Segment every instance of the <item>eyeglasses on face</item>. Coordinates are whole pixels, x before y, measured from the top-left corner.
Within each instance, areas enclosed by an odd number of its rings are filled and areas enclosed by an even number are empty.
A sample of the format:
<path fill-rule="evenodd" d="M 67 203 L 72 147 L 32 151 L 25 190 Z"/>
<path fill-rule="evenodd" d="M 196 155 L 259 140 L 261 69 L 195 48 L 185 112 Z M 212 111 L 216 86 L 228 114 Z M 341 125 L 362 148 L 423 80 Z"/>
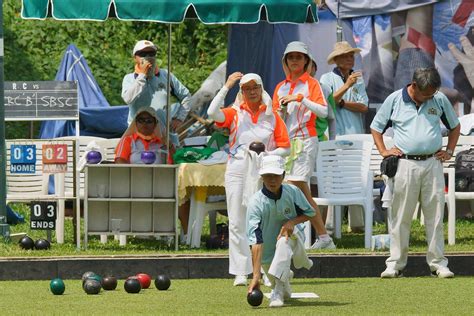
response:
<path fill-rule="evenodd" d="M 262 88 L 261 87 L 260 85 L 255 85 L 257 86 L 250 87 L 246 87 L 242 88 L 242 91 L 246 93 L 248 93 L 254 91 L 258 91 Z"/>
<path fill-rule="evenodd" d="M 134 55 L 141 57 L 154 57 L 156 56 L 156 52 L 152 51 L 139 51 Z"/>
<path fill-rule="evenodd" d="M 153 118 L 137 118 L 137 123 L 144 124 L 153 124 L 157 121 Z"/>

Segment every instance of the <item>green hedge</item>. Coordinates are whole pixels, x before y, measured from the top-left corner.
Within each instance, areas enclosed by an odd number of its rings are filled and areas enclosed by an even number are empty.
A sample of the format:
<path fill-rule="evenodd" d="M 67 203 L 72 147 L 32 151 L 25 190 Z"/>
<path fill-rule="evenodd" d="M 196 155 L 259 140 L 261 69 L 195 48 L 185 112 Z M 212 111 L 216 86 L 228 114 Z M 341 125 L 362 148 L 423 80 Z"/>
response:
<path fill-rule="evenodd" d="M 164 68 L 167 64 L 167 34 L 168 26 L 164 24 L 139 22 L 127 22 L 111 19 L 104 22 L 60 21 L 49 19 L 45 21 L 29 20 L 22 20 L 20 16 L 21 5 L 19 0 L 3 0 L 5 64 L 5 81 L 27 81 L 54 80 L 61 59 L 65 49 L 70 43 L 74 43 L 83 54 L 105 96 L 111 105 L 125 104 L 121 97 L 121 85 L 123 76 L 133 70 L 132 49 L 136 41 L 142 39 L 152 40 L 160 49 L 158 58 Z M 226 58 L 227 26 L 207 26 L 196 20 L 186 20 L 184 23 L 172 26 L 172 71 L 192 92 L 196 91 L 207 76 Z M 7 138 L 29 137 L 25 123 L 9 122 L 6 129 Z"/>

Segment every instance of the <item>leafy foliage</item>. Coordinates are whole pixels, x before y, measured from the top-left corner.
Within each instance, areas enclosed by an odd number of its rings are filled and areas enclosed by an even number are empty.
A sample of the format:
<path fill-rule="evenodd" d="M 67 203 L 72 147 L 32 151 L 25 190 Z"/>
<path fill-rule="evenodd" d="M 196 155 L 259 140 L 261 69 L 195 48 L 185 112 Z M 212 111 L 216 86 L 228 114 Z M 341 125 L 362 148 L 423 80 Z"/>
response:
<path fill-rule="evenodd" d="M 78 21 L 60 21 L 49 19 L 45 21 L 31 20 L 21 20 L 21 2 L 16 0 L 4 0 L 3 4 L 5 63 L 5 81 L 31 81 L 54 80 L 64 49 L 73 42 L 83 54 L 106 98 L 112 106 L 125 104 L 121 97 L 121 87 L 123 76 L 133 70 L 132 50 L 136 40 L 147 39 L 151 40 L 160 48 L 158 59 L 163 67 L 167 67 L 167 53 L 168 25 L 157 23 L 121 21 L 117 19 L 110 19 L 104 22 Z M 172 71 L 192 92 L 196 91 L 207 76 L 226 58 L 227 26 L 206 26 L 198 20 L 187 20 L 183 23 L 172 26 Z M 7 123 L 6 138 L 19 138 L 30 137 L 26 134 L 28 123 Z"/>

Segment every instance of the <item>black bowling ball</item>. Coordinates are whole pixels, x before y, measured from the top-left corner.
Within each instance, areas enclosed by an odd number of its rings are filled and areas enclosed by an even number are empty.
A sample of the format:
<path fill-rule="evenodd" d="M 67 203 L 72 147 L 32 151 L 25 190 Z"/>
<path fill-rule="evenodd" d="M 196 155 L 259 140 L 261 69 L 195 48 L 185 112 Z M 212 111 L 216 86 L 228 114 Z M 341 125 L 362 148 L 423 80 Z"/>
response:
<path fill-rule="evenodd" d="M 24 237 L 20 239 L 19 244 L 22 249 L 29 250 L 34 249 L 35 245 L 33 239 L 28 236 L 24 236 Z"/>
<path fill-rule="evenodd" d="M 250 305 L 255 307 L 261 305 L 261 304 L 263 300 L 263 294 L 261 290 L 257 289 L 253 289 L 252 292 L 248 293 L 247 297 L 247 301 Z"/>
<path fill-rule="evenodd" d="M 155 280 L 155 287 L 159 290 L 167 290 L 170 286 L 171 282 L 169 278 L 165 275 L 158 275 L 156 279 Z"/>
<path fill-rule="evenodd" d="M 101 286 L 100 282 L 94 279 L 87 279 L 84 284 L 83 286 L 83 290 L 88 294 L 93 295 L 99 294 L 101 290 Z"/>
<path fill-rule="evenodd" d="M 35 248 L 39 250 L 46 250 L 50 248 L 50 242 L 44 239 L 39 239 L 35 241 Z"/>
<path fill-rule="evenodd" d="M 135 277 L 130 277 L 125 281 L 124 286 L 124 288 L 127 293 L 133 293 L 131 294 L 139 293 L 141 289 L 141 285 L 139 280 Z"/>
<path fill-rule="evenodd" d="M 257 142 L 252 142 L 249 146 L 249 150 L 256 152 L 258 154 L 265 151 L 265 145 L 261 142 L 259 142 L 255 141 Z"/>

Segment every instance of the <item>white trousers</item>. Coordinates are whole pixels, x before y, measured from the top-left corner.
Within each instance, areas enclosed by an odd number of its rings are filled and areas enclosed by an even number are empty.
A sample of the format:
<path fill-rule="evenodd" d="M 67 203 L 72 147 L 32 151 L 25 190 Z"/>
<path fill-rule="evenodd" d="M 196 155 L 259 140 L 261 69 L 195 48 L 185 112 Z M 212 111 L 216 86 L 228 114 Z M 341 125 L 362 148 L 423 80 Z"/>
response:
<path fill-rule="evenodd" d="M 435 271 L 440 267 L 447 267 L 448 261 L 444 256 L 444 238 L 443 227 L 444 207 L 445 201 L 443 167 L 441 162 L 434 158 L 430 158 L 424 161 L 419 161 L 403 159 L 399 159 L 398 169 L 394 179 L 392 205 L 388 212 L 388 220 L 390 227 L 390 256 L 386 261 L 387 268 L 398 270 L 404 269 L 406 265 L 409 247 L 410 230 L 414 211 L 417 203 L 419 201 L 425 220 L 425 228 L 428 247 L 426 259 L 431 271 Z"/>
<path fill-rule="evenodd" d="M 273 289 L 275 285 L 275 279 L 279 279 L 283 282 L 288 282 L 290 277 L 290 270 L 291 262 L 293 259 L 293 264 L 296 269 L 305 268 L 309 270 L 313 264 L 311 260 L 309 259 L 305 250 L 304 243 L 298 235 L 294 234 L 292 237 L 287 239 L 283 237 L 278 240 L 276 246 L 275 254 L 271 264 L 263 264 L 262 266 L 267 276 L 272 284 Z"/>
<path fill-rule="evenodd" d="M 235 173 L 230 174 L 226 173 L 225 178 L 227 209 L 229 221 L 229 273 L 235 275 L 248 275 L 253 273 L 251 255 L 246 233 L 246 207 L 242 206 L 243 187 L 244 175 Z"/>

